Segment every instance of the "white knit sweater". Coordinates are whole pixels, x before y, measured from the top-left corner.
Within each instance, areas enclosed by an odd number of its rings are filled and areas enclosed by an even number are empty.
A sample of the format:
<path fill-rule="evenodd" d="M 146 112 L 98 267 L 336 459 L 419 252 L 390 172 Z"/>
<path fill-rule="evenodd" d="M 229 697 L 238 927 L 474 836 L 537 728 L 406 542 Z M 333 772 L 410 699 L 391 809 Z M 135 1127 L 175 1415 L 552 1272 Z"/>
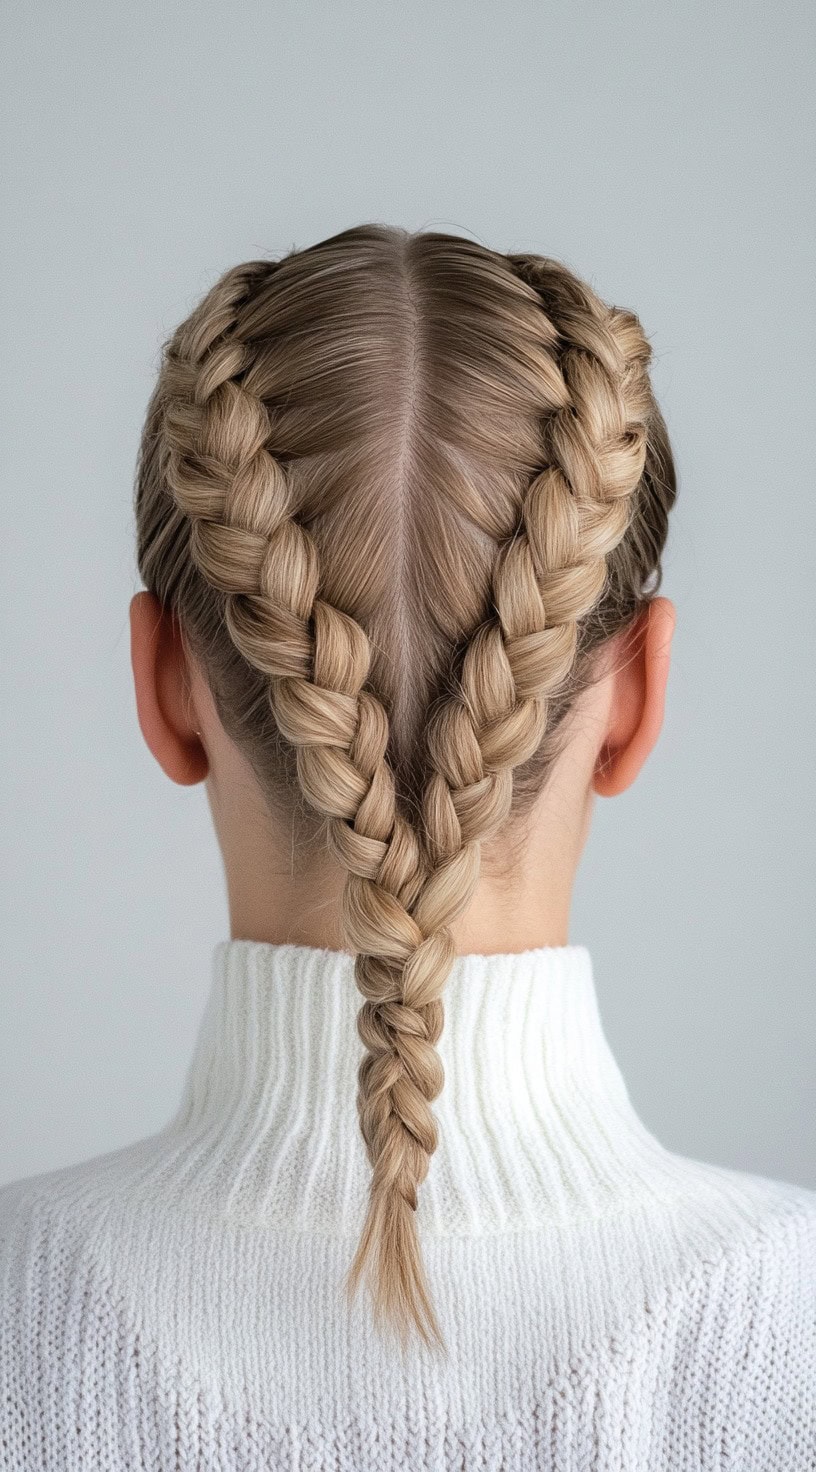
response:
<path fill-rule="evenodd" d="M 445 1360 L 416 1342 L 403 1353 L 376 1336 L 365 1290 L 349 1310 L 340 1290 L 364 1217 L 369 1171 L 355 1110 L 358 993 L 350 954 L 298 946 L 227 940 L 216 946 L 211 990 L 178 1112 L 160 1133 L 88 1162 L 13 1183 L 0 1190 L 0 1466 L 17 1471 L 275 1472 L 405 1472 L 410 1469 L 666 1472 L 805 1472 L 816 1467 L 816 1191 L 672 1155 L 636 1116 L 602 1030 L 589 951 L 579 944 L 498 956 L 459 956 L 445 991 L 444 1090 L 434 1103 L 441 1139 L 419 1196 L 418 1221 L 429 1283 L 450 1354 Z"/>

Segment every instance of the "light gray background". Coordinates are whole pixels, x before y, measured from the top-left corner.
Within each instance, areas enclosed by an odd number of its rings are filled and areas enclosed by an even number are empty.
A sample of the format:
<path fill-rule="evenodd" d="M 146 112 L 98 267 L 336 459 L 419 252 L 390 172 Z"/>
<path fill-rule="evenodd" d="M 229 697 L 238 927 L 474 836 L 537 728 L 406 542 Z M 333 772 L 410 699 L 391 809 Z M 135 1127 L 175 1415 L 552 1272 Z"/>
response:
<path fill-rule="evenodd" d="M 679 607 L 664 735 L 634 787 L 616 800 L 600 800 L 579 877 L 570 938 L 591 946 L 604 1026 L 643 1119 L 667 1145 L 686 1154 L 816 1187 L 814 1118 L 814 567 L 813 10 L 803 3 L 454 3 L 118 3 L 15 3 L 3 6 L 4 140 L 2 531 L 2 1041 L 0 1045 L 1 1179 L 32 1173 L 122 1145 L 163 1125 L 176 1102 L 205 997 L 212 945 L 229 932 L 221 868 L 203 788 L 179 789 L 166 780 L 141 742 L 131 687 L 126 604 L 136 587 L 131 501 L 134 455 L 163 337 L 228 264 L 310 243 L 362 220 L 455 230 L 503 250 L 531 248 L 562 257 L 609 299 L 639 312 L 656 352 L 655 378 L 681 474 L 662 589 Z"/>

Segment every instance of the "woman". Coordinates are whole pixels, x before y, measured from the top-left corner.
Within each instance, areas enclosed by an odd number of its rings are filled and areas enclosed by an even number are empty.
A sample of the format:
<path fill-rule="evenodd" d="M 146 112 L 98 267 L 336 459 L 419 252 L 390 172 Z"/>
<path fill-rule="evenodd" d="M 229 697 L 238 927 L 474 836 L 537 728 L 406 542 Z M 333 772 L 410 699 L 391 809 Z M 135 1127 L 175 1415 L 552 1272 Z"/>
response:
<path fill-rule="evenodd" d="M 205 782 L 226 871 L 232 934 L 215 948 L 211 991 L 179 1109 L 160 1134 L 92 1161 L 7 1187 L 2 1194 L 4 1466 L 32 1468 L 438 1468 L 803 1469 L 816 1465 L 816 1192 L 670 1154 L 639 1121 L 601 1028 L 589 950 L 568 941 L 570 897 L 595 795 L 614 796 L 632 783 L 660 733 L 675 611 L 657 591 L 676 479 L 667 433 L 649 381 L 650 346 L 635 315 L 606 304 L 562 263 L 528 254 L 503 255 L 459 237 L 370 226 L 226 273 L 167 342 L 140 449 L 136 503 L 139 567 L 145 586 L 130 607 L 138 720 L 151 752 L 176 783 Z"/>

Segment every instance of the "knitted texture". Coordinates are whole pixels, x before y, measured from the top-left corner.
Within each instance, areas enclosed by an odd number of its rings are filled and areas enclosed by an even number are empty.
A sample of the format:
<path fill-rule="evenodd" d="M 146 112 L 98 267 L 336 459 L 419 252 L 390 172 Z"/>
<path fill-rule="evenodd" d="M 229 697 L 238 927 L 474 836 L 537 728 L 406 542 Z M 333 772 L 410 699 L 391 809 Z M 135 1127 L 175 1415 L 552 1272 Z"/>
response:
<path fill-rule="evenodd" d="M 340 1289 L 362 1224 L 370 1169 L 355 1112 L 354 1079 L 363 1048 L 354 1025 L 360 1001 L 351 954 L 298 946 L 227 940 L 216 947 L 209 994 L 178 1110 L 158 1134 L 86 1162 L 9 1184 L 0 1190 L 0 1467 L 18 1472 L 172 1472 L 392 1472 L 421 1469 L 659 1472 L 811 1472 L 816 1466 L 816 1191 L 674 1155 L 659 1143 L 637 1116 L 601 1027 L 590 955 L 584 946 L 543 948 L 513 955 L 457 957 L 444 993 L 445 1023 L 439 1045 L 446 1085 L 434 1105 L 440 1136 L 416 1210 L 428 1276 L 449 1353 L 444 1359 L 416 1342 L 403 1348 L 377 1336 L 364 1291 L 348 1306 Z"/>

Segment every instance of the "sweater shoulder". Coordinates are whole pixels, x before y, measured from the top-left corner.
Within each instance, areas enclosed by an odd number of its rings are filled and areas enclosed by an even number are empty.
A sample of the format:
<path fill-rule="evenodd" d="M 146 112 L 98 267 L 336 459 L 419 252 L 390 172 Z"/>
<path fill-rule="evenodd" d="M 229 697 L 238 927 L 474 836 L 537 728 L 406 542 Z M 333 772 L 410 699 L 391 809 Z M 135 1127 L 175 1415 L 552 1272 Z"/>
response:
<path fill-rule="evenodd" d="M 816 1189 L 786 1179 L 698 1161 L 689 1163 L 697 1166 L 701 1181 L 719 1181 L 723 1183 L 737 1213 L 742 1209 L 747 1223 L 756 1225 L 761 1233 L 764 1227 L 771 1227 L 779 1221 L 795 1218 L 806 1228 L 816 1226 Z"/>
<path fill-rule="evenodd" d="M 700 1302 L 693 1328 L 685 1343 L 691 1358 L 700 1364 L 700 1380 L 731 1387 L 743 1405 L 740 1424 L 750 1456 L 750 1465 L 770 1469 L 803 1469 L 816 1465 L 816 1200 L 816 1191 L 772 1178 L 745 1175 L 741 1178 L 754 1203 L 763 1200 L 751 1229 L 711 1272 L 708 1291 Z M 706 1368 L 710 1356 L 713 1369 Z"/>
<path fill-rule="evenodd" d="M 69 1306 L 71 1302 L 106 1304 L 114 1284 L 111 1243 L 119 1239 L 132 1190 L 146 1162 L 154 1159 L 156 1137 L 146 1137 L 129 1146 L 87 1158 L 77 1163 L 15 1179 L 0 1186 L 0 1386 L 16 1364 L 48 1366 L 55 1344 L 62 1343 L 64 1360 L 73 1353 L 67 1342 L 72 1330 Z"/>
<path fill-rule="evenodd" d="M 77 1163 L 17 1178 L 0 1186 L 0 1293 L 7 1294 L 10 1276 L 24 1268 L 30 1274 L 36 1274 L 37 1259 L 48 1253 L 67 1259 L 72 1243 L 78 1247 L 93 1237 L 96 1225 L 107 1219 L 110 1207 L 139 1176 L 140 1167 L 155 1157 L 157 1136 L 151 1136 L 119 1149 L 89 1157 Z"/>
<path fill-rule="evenodd" d="M 6 1222 L 14 1218 L 20 1209 L 39 1203 L 67 1202 L 90 1186 L 100 1194 L 108 1183 L 113 1190 L 120 1183 L 124 1174 L 129 1174 L 138 1169 L 139 1163 L 156 1152 L 161 1136 L 157 1134 L 143 1137 L 130 1144 L 84 1158 L 77 1162 L 12 1179 L 0 1185 L 0 1222 Z"/>
<path fill-rule="evenodd" d="M 686 1159 L 683 1163 L 697 1168 L 689 1178 L 689 1193 L 679 1195 L 668 1215 L 685 1240 L 684 1258 L 693 1279 L 701 1267 L 707 1270 L 720 1266 L 724 1274 L 745 1269 L 756 1273 L 759 1291 L 764 1267 L 780 1262 L 794 1268 L 808 1288 L 811 1303 L 816 1299 L 816 1190 L 785 1179 Z"/>
<path fill-rule="evenodd" d="M 770 1266 L 792 1273 L 803 1291 L 802 1306 L 812 1312 L 816 1330 L 816 1190 L 787 1180 L 721 1167 L 706 1167 L 710 1171 L 714 1171 L 729 1188 L 729 1206 L 732 1216 L 731 1239 L 725 1243 L 722 1255 L 723 1270 L 744 1266 L 756 1272 L 757 1287 L 769 1287 L 770 1278 L 765 1270 Z"/>

